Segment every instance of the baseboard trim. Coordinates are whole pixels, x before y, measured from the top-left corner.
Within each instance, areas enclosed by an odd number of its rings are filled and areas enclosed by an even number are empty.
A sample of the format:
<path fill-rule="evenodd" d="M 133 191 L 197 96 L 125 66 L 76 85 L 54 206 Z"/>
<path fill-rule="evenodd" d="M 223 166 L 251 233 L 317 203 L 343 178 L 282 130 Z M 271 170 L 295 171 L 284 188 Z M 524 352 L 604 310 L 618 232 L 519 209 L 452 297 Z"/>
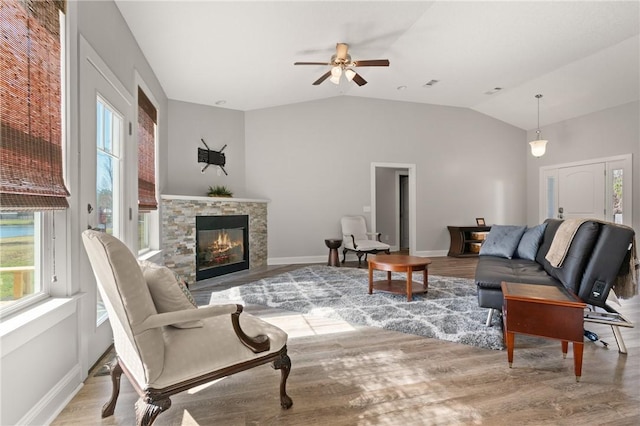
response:
<path fill-rule="evenodd" d="M 328 252 L 327 255 L 313 256 L 286 257 L 276 258 L 267 258 L 267 265 L 303 264 L 320 263 L 328 263 Z M 415 256 L 426 257 L 439 257 L 446 256 L 448 252 L 447 250 L 431 250 L 429 251 L 419 251 L 414 254 Z M 356 254 L 352 252 L 348 252 L 346 256 L 346 261 L 358 261 Z M 341 249 L 338 249 L 340 262 L 342 262 L 343 253 Z M 397 251 L 397 247 L 391 247 L 391 251 Z"/>
<path fill-rule="evenodd" d="M 60 413 L 83 387 L 80 364 L 76 364 L 48 393 L 23 416 L 17 424 L 24 425 L 50 425 Z"/>

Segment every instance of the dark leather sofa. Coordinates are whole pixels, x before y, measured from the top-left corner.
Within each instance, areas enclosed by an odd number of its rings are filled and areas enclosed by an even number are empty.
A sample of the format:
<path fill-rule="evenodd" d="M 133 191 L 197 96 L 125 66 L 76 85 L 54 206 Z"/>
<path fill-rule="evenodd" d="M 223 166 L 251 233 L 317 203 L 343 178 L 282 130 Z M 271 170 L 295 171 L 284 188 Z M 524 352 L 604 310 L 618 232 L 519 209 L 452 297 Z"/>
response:
<path fill-rule="evenodd" d="M 607 298 L 621 269 L 628 268 L 631 244 L 634 239 L 634 231 L 627 227 L 594 221 L 585 221 L 578 229 L 571 243 L 564 261 L 560 268 L 554 268 L 545 258 L 562 220 L 546 219 L 547 224 L 534 261 L 516 258 L 510 259 L 493 256 L 480 256 L 475 275 L 475 281 L 477 286 L 479 307 L 490 308 L 487 319 L 487 326 L 490 326 L 494 311 L 502 311 L 503 298 L 500 285 L 502 281 L 547 285 L 563 286 L 569 289 L 587 304 L 601 308 L 610 313 L 618 313 L 607 303 Z M 614 328 L 616 339 L 620 338 L 618 329 Z"/>

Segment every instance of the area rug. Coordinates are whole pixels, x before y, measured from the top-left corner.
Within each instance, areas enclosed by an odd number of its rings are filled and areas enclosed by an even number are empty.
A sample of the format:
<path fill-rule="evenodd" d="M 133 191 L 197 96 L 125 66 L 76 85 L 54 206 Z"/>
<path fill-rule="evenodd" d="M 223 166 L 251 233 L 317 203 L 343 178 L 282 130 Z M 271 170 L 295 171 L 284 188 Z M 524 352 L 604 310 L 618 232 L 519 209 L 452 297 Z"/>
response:
<path fill-rule="evenodd" d="M 412 302 L 407 302 L 406 296 L 374 291 L 373 295 L 368 295 L 368 270 L 362 269 L 313 265 L 225 290 L 212 292 L 210 303 L 235 303 L 260 305 L 322 317 L 343 320 L 350 323 L 376 327 L 485 348 L 499 350 L 504 349 L 502 333 L 499 320 L 491 327 L 484 326 L 488 310 L 478 307 L 476 288 L 472 280 L 430 275 L 428 281 L 428 293 L 424 295 L 414 295 Z M 374 279 L 386 279 L 386 272 L 375 271 Z M 422 272 L 415 272 L 412 279 L 417 282 L 422 282 Z M 406 275 L 393 273 L 392 279 L 404 279 Z"/>

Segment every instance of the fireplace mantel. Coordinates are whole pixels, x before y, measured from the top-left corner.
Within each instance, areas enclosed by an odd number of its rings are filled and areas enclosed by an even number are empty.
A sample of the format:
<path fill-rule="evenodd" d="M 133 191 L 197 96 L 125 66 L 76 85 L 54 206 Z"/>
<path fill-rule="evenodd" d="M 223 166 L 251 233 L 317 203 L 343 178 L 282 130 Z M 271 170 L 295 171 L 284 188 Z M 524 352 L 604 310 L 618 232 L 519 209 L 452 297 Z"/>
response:
<path fill-rule="evenodd" d="M 163 194 L 160 199 L 173 200 L 180 200 L 205 201 L 203 202 L 212 201 L 225 202 L 252 203 L 269 203 L 271 200 L 261 199 L 238 198 L 232 197 L 214 197 L 204 196 L 182 195 L 167 195 Z"/>
<path fill-rule="evenodd" d="M 267 265 L 267 205 L 270 200 L 258 199 L 246 199 L 240 198 L 179 195 L 161 195 L 160 213 L 162 230 L 162 248 L 164 264 L 173 270 L 190 283 L 194 283 L 196 279 L 196 216 L 204 216 L 249 215 L 249 269 Z"/>

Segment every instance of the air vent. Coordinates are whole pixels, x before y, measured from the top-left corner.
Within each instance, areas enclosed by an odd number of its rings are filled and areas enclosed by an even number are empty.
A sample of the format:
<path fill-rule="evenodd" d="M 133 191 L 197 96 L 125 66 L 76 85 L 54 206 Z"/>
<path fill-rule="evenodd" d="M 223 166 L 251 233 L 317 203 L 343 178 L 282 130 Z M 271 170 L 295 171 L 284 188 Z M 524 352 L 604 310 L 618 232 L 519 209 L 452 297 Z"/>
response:
<path fill-rule="evenodd" d="M 439 82 L 439 80 L 432 79 L 423 85 L 423 87 L 428 88 L 432 87 L 433 86 Z"/>
<path fill-rule="evenodd" d="M 483 93 L 487 95 L 492 95 L 502 90 L 502 88 L 500 87 L 496 87 L 486 92 Z"/>

